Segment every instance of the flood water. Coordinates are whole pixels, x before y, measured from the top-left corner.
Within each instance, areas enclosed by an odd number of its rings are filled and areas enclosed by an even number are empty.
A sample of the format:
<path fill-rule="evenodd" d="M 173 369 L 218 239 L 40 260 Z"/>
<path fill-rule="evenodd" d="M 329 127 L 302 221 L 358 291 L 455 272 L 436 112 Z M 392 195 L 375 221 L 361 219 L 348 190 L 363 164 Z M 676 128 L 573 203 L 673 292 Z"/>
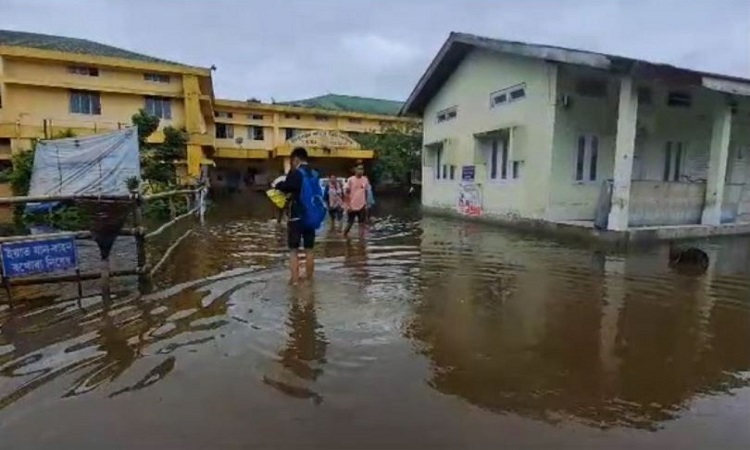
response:
<path fill-rule="evenodd" d="M 51 295 L 0 309 L 0 447 L 4 449 L 136 449 L 293 448 L 349 449 L 412 448 L 750 448 L 750 239 L 721 240 L 708 245 L 711 266 L 705 275 L 682 274 L 667 267 L 667 247 L 623 253 L 608 253 L 518 234 L 487 226 L 421 216 L 417 207 L 401 201 L 383 200 L 372 229 L 361 238 L 343 239 L 337 231 L 320 231 L 317 278 L 312 285 L 288 287 L 284 231 L 273 222 L 265 201 L 244 199 L 222 200 L 174 253 L 172 263 L 159 274 L 154 292 L 137 299 L 133 280 L 121 281 L 111 306 L 92 296 L 80 302 Z"/>

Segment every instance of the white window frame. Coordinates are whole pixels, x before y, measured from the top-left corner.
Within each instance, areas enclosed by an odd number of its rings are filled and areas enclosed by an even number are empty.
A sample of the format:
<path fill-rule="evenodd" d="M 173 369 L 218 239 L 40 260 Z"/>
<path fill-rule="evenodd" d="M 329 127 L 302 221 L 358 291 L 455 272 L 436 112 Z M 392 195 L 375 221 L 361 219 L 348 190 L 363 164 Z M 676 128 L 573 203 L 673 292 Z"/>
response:
<path fill-rule="evenodd" d="M 234 139 L 234 124 L 218 123 L 214 126 L 216 126 L 215 137 L 217 139 Z M 225 136 L 223 137 L 219 137 L 218 134 L 218 130 L 219 126 L 221 126 L 225 128 Z"/>
<path fill-rule="evenodd" d="M 95 77 L 99 77 L 100 72 L 98 67 L 90 66 L 77 65 L 68 66 L 68 73 L 76 75 Z"/>
<path fill-rule="evenodd" d="M 169 75 L 156 73 L 144 73 L 144 80 L 150 82 L 168 84 L 171 80 Z"/>
<path fill-rule="evenodd" d="M 92 115 L 101 115 L 101 94 L 97 91 L 71 90 L 69 93 L 69 111 L 71 114 Z"/>
<path fill-rule="evenodd" d="M 171 99 L 167 97 L 150 96 L 146 96 L 144 100 L 144 108 L 148 114 L 164 120 L 171 120 L 172 118 Z"/>
<path fill-rule="evenodd" d="M 685 176 L 684 172 L 686 152 L 686 144 L 682 141 L 666 141 L 663 148 L 664 154 L 662 166 L 662 182 L 679 182 Z"/>
<path fill-rule="evenodd" d="M 249 126 L 248 129 L 248 139 L 259 142 L 265 140 L 265 132 L 264 127 L 260 126 Z M 255 134 L 257 130 L 260 130 L 260 133 L 261 139 L 256 138 L 256 134 Z"/>
<path fill-rule="evenodd" d="M 511 139 L 498 136 L 489 140 L 489 146 L 486 150 L 486 178 L 489 184 L 505 184 L 514 182 L 520 179 L 520 161 L 512 161 Z M 495 162 L 495 173 L 493 177 L 493 157 L 498 158 Z M 514 165 L 517 170 L 514 171 Z"/>
<path fill-rule="evenodd" d="M 454 106 L 441 110 L 436 113 L 436 123 L 442 123 L 454 120 L 457 118 L 457 106 Z"/>
<path fill-rule="evenodd" d="M 526 82 L 524 82 L 492 92 L 489 97 L 489 105 L 490 109 L 498 108 L 509 104 L 518 102 L 526 99 L 528 95 Z M 520 91 L 522 95 L 513 98 L 512 95 Z M 495 99 L 502 97 L 501 101 L 496 102 Z"/>
<path fill-rule="evenodd" d="M 600 165 L 601 157 L 601 137 L 595 133 L 582 133 L 576 138 L 573 153 L 573 169 L 572 176 L 575 184 L 586 184 L 599 183 L 601 171 Z M 581 178 L 578 177 L 579 167 L 579 163 L 582 163 L 581 174 Z M 581 143 L 583 139 L 583 149 L 581 149 Z M 593 173 L 592 177 L 592 168 L 594 168 Z"/>

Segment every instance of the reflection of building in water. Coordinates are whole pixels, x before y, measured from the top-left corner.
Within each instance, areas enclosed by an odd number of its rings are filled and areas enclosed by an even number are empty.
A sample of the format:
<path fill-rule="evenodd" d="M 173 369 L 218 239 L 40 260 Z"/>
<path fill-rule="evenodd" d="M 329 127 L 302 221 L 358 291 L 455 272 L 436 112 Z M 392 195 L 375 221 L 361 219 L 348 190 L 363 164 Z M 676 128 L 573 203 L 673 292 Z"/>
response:
<path fill-rule="evenodd" d="M 727 288 L 732 280 L 712 269 L 707 276 L 689 277 L 670 271 L 665 249 L 643 254 L 593 257 L 589 250 L 561 247 L 551 243 L 531 242 L 515 236 L 489 232 L 460 235 L 440 222 L 425 219 L 422 247 L 422 281 L 424 288 L 408 332 L 432 363 L 431 386 L 443 393 L 456 395 L 483 408 L 547 420 L 568 416 L 598 426 L 657 427 L 659 422 L 675 417 L 696 394 L 720 392 L 749 383 L 737 374 L 750 368 L 750 352 L 736 343 L 750 341 L 750 312 L 731 303 L 747 298 L 748 283 L 734 284 L 734 293 Z"/>

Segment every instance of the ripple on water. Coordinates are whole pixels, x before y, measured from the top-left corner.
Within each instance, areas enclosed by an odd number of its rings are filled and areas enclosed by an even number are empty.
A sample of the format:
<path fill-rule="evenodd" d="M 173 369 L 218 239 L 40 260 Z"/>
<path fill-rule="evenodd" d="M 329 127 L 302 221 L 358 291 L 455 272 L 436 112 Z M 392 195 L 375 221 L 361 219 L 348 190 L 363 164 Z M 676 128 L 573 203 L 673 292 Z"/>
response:
<path fill-rule="evenodd" d="M 201 227 L 174 252 L 174 261 L 156 281 L 159 290 L 144 297 L 122 296 L 107 307 L 91 296 L 80 303 L 65 300 L 0 311 L 0 416 L 20 401 L 39 402 L 29 394 L 47 386 L 60 397 L 114 396 L 123 401 L 133 395 L 161 392 L 161 384 L 184 382 L 173 374 L 188 367 L 220 367 L 225 375 L 239 373 L 281 397 L 320 405 L 341 400 L 342 391 L 366 404 L 378 404 L 381 392 L 397 392 L 403 402 L 413 402 L 427 415 L 436 404 L 425 399 L 423 388 L 475 405 L 488 414 L 509 413 L 547 422 L 578 422 L 602 429 L 615 426 L 656 429 L 686 413 L 698 394 L 725 395 L 749 384 L 750 350 L 737 342 L 750 342 L 750 282 L 742 267 L 750 258 L 746 253 L 728 272 L 713 267 L 705 276 L 691 277 L 670 271 L 663 251 L 614 255 L 516 235 L 483 226 L 429 218 L 417 222 L 392 216 L 377 220 L 365 239 L 344 239 L 334 230 L 321 230 L 315 283 L 294 288 L 286 284 L 284 229 L 268 222 L 233 218 Z M 737 243 L 715 249 L 720 253 Z"/>

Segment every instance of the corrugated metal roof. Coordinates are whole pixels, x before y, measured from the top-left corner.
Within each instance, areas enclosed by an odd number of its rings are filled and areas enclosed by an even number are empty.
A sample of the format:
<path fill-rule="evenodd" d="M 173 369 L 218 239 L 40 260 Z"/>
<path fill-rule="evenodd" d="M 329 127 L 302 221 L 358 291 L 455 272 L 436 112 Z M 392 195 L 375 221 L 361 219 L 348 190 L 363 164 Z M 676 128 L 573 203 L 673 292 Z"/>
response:
<path fill-rule="evenodd" d="M 0 30 L 0 46 L 22 47 L 78 54 L 100 56 L 126 59 L 145 62 L 167 64 L 185 67 L 192 67 L 186 65 L 167 60 L 146 55 L 115 47 L 84 39 L 25 32 L 5 30 Z"/>
<path fill-rule="evenodd" d="M 429 101 L 438 91 L 468 53 L 474 49 L 480 49 L 565 64 L 577 65 L 624 74 L 629 73 L 643 78 L 672 80 L 679 79 L 684 83 L 691 83 L 732 94 L 747 95 L 750 79 L 718 74 L 703 72 L 630 58 L 556 46 L 535 44 L 489 38 L 466 33 L 452 32 L 433 60 L 400 110 L 399 114 L 421 114 Z M 734 83 L 725 86 L 715 82 L 716 78 Z"/>

